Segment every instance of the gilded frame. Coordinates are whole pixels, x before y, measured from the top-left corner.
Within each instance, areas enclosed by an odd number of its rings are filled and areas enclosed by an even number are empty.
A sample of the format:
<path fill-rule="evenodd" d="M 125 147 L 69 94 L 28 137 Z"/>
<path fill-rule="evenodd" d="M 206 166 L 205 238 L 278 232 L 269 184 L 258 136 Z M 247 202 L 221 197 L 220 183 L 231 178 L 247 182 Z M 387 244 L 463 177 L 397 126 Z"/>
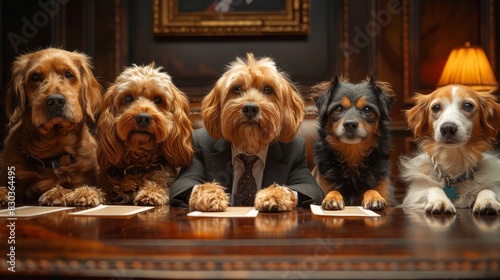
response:
<path fill-rule="evenodd" d="M 231 36 L 266 35 L 308 35 L 310 30 L 309 11 L 310 4 L 309 0 L 283 0 L 284 8 L 278 11 L 268 11 L 264 10 L 254 11 L 230 11 L 225 13 L 196 11 L 194 12 L 184 12 L 179 10 L 179 0 L 153 0 L 153 32 L 155 36 Z"/>

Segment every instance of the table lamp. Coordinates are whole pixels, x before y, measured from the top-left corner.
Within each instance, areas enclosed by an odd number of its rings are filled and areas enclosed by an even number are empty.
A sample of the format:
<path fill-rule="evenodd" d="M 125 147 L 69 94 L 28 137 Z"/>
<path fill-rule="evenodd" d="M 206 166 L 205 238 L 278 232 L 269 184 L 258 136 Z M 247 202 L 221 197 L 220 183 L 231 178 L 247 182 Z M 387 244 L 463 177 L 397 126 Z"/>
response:
<path fill-rule="evenodd" d="M 477 91 L 485 91 L 496 90 L 498 86 L 495 76 L 483 49 L 477 46 L 472 46 L 468 41 L 464 47 L 456 48 L 452 50 L 448 58 L 445 66 L 437 85 L 439 87 L 451 84 L 461 84 L 469 87 Z"/>

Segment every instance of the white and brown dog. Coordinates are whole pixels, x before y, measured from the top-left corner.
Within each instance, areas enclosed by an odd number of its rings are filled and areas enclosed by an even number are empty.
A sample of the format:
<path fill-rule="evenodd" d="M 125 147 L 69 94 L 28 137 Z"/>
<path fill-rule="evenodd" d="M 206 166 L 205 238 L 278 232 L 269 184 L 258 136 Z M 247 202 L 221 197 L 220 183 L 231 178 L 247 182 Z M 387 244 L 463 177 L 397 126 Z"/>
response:
<path fill-rule="evenodd" d="M 173 83 L 170 76 L 153 64 L 145 66 L 134 65 L 125 69 L 116 79 L 115 83 L 110 86 L 105 95 L 103 113 L 99 120 L 96 135 L 98 143 L 98 160 L 100 168 L 98 179 L 98 184 L 104 188 L 111 203 L 145 205 L 167 205 L 169 200 L 169 189 L 177 176 L 176 167 L 188 166 L 193 156 L 193 151 L 191 142 L 192 124 L 189 118 L 189 103 L 187 97 Z"/>
<path fill-rule="evenodd" d="M 250 52 L 245 60 L 238 58 L 230 64 L 225 73 L 220 77 L 215 86 L 202 102 L 202 116 L 206 127 L 193 132 L 193 142 L 195 156 L 190 166 L 182 170 L 171 191 L 173 205 L 189 205 L 191 210 L 210 211 L 224 211 L 231 201 L 231 205 L 254 205 L 259 211 L 289 211 L 298 206 L 307 207 L 312 203 L 321 203 L 323 194 L 307 167 L 305 157 L 305 139 L 295 137 L 304 115 L 304 102 L 297 89 L 284 73 L 278 70 L 273 60 L 267 57 L 256 59 Z M 247 190 L 247 185 L 238 184 L 245 170 L 239 154 L 258 156 L 251 172 L 255 180 L 254 193 L 249 195 L 250 199 L 245 204 L 237 202 L 236 193 Z"/>
<path fill-rule="evenodd" d="M 406 112 L 408 122 L 422 150 L 416 156 L 402 158 L 401 165 L 401 176 L 408 185 L 408 191 L 402 206 L 424 208 L 428 213 L 439 214 L 451 214 L 456 213 L 456 208 L 472 208 L 475 214 L 498 214 L 500 210 L 500 177 L 498 173 L 500 169 L 500 157 L 492 151 L 492 142 L 499 130 L 500 106 L 495 100 L 495 96 L 489 93 L 476 92 L 467 87 L 458 85 L 451 85 L 440 88 L 428 95 L 417 94 L 414 99 L 416 105 Z"/>

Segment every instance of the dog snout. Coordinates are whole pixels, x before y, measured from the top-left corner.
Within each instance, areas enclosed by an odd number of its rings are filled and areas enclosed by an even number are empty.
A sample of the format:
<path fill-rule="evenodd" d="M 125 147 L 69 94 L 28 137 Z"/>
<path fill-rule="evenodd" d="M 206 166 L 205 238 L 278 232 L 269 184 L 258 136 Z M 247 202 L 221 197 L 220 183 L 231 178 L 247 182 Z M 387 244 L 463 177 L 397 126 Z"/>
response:
<path fill-rule="evenodd" d="M 455 136 L 456 133 L 458 129 L 458 127 L 455 123 L 449 122 L 445 122 L 447 123 L 442 124 L 440 128 L 440 131 L 443 137 L 447 138 Z"/>
<path fill-rule="evenodd" d="M 46 98 L 45 103 L 49 109 L 58 109 L 62 108 L 65 104 L 66 102 L 66 98 L 61 94 L 51 94 Z"/>
<path fill-rule="evenodd" d="M 257 104 L 253 103 L 247 103 L 243 105 L 242 111 L 243 113 L 246 117 L 251 118 L 255 117 L 258 113 L 259 111 L 259 107 Z"/>
<path fill-rule="evenodd" d="M 343 127 L 344 127 L 346 131 L 351 132 L 355 131 L 358 127 L 359 125 L 357 121 L 353 120 L 347 120 L 343 123 Z"/>
<path fill-rule="evenodd" d="M 136 119 L 136 123 L 141 127 L 145 127 L 149 126 L 152 120 L 152 116 L 150 114 L 146 113 L 141 113 L 137 115 L 135 119 Z"/>

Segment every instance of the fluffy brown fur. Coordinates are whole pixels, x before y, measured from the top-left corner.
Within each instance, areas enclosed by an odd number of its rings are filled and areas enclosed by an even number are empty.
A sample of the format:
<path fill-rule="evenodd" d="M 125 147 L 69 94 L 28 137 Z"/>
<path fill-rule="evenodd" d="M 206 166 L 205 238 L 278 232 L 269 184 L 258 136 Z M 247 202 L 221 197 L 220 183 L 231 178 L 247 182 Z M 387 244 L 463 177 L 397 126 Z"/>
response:
<path fill-rule="evenodd" d="M 89 58 L 83 54 L 53 48 L 49 48 L 19 56 L 14 62 L 12 68 L 12 78 L 7 87 L 6 107 L 10 128 L 1 159 L 1 186 L 9 186 L 0 189 L 0 205 L 6 204 L 8 192 L 14 189 L 7 183 L 9 169 L 15 168 L 15 195 L 16 203 L 39 203 L 43 205 L 53 205 L 94 206 L 100 204 L 104 201 L 103 193 L 94 187 L 97 170 L 96 151 L 96 143 L 87 126 L 86 122 L 93 122 L 100 109 L 102 101 L 102 90 L 92 73 Z"/>
<path fill-rule="evenodd" d="M 154 63 L 147 66 L 139 66 L 135 65 L 124 70 L 105 94 L 104 101 L 104 111 L 98 123 L 96 136 L 98 141 L 98 160 L 100 168 L 98 179 L 99 185 L 105 189 L 109 199 L 115 203 L 133 203 L 137 205 L 164 205 L 169 203 L 169 190 L 177 175 L 175 168 L 188 165 L 191 161 L 194 152 L 191 144 L 192 124 L 188 117 L 189 111 L 189 103 L 186 96 L 173 84 L 170 76 L 161 71 L 161 67 L 155 68 Z"/>
<path fill-rule="evenodd" d="M 233 145 L 249 154 L 254 155 L 268 145 L 276 141 L 289 142 L 294 138 L 304 115 L 304 103 L 297 89 L 284 73 L 278 70 L 273 60 L 269 58 L 255 59 L 254 54 L 248 53 L 246 61 L 239 58 L 230 64 L 227 71 L 221 76 L 212 90 L 204 99 L 202 103 L 202 115 L 207 132 L 214 139 L 224 138 Z M 205 211 L 224 211 L 228 204 L 228 198 L 222 186 L 216 183 L 207 183 L 193 191 L 192 196 L 196 198 L 190 200 L 190 208 Z M 256 195 L 255 206 L 259 211 L 288 211 L 295 208 L 297 201 L 290 198 L 290 190 L 283 186 L 278 188 L 264 186 Z M 258 107 L 258 113 L 250 117 L 245 112 L 244 107 L 249 104 Z"/>

